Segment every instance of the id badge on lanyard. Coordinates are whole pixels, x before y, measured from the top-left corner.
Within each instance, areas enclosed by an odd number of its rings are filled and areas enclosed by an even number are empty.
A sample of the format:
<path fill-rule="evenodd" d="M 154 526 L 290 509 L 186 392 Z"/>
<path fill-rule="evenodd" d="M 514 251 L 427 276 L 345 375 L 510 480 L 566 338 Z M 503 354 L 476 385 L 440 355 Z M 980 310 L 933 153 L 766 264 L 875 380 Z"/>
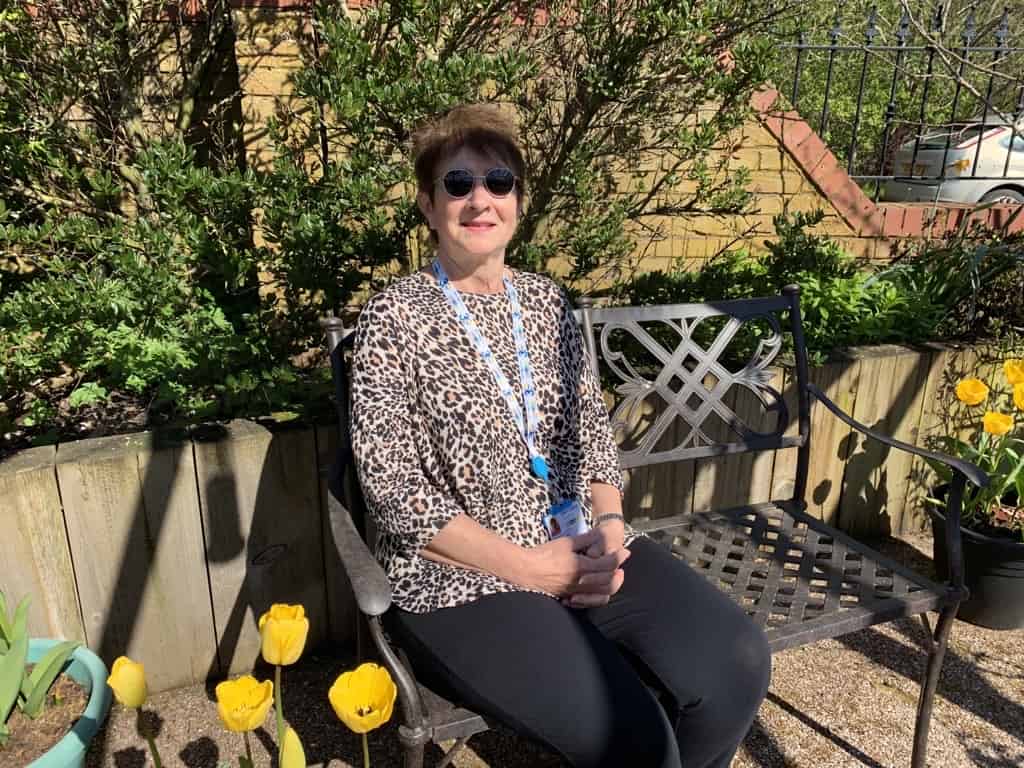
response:
<path fill-rule="evenodd" d="M 551 540 L 557 539 L 566 536 L 576 536 L 584 533 L 589 530 L 579 501 L 575 499 L 567 499 L 553 505 L 544 516 L 541 521 Z"/>
<path fill-rule="evenodd" d="M 472 344 L 487 366 L 526 445 L 533 474 L 552 488 L 546 461 L 535 447 L 539 413 L 533 381 L 522 311 L 514 285 L 508 278 L 502 278 L 511 309 L 513 334 L 524 402 L 520 405 L 508 380 L 498 365 L 486 339 L 475 323 L 471 313 L 450 281 L 439 260 L 434 260 L 432 268 L 439 285 Z M 566 499 L 553 505 L 542 517 L 542 524 L 551 539 L 578 535 L 589 530 L 578 499 Z"/>

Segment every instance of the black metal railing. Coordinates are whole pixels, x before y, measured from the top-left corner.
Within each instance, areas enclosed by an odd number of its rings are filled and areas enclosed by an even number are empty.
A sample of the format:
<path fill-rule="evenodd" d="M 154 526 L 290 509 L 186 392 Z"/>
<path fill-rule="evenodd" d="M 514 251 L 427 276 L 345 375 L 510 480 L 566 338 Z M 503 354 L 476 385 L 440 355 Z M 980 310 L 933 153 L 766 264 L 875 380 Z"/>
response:
<path fill-rule="evenodd" d="M 948 4 L 942 4 L 925 19 L 915 16 L 908 3 L 900 3 L 885 14 L 875 7 L 859 20 L 850 16 L 851 9 L 841 5 L 827 29 L 807 30 L 795 14 L 779 14 L 777 31 L 781 45 L 776 79 L 786 85 L 780 89 L 846 166 L 848 173 L 878 199 L 888 182 L 888 197 L 902 185 L 937 187 L 936 182 L 963 180 L 1020 189 L 1024 195 L 1024 41 L 1011 32 L 1010 9 L 997 9 L 986 17 L 973 5 L 946 17 Z"/>

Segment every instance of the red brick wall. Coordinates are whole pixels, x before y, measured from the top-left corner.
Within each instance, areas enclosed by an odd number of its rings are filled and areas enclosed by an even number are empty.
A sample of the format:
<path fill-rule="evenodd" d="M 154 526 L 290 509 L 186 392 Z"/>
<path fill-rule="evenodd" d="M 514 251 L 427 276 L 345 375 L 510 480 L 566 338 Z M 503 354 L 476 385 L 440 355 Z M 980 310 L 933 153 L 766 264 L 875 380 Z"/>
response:
<path fill-rule="evenodd" d="M 1001 205 L 974 212 L 974 206 L 942 203 L 874 203 L 847 174 L 834 155 L 795 110 L 786 110 L 777 106 L 781 101 L 779 92 L 767 86 L 755 96 L 752 102 L 759 119 L 858 236 L 889 240 L 912 237 L 941 237 L 944 233 L 955 230 L 967 219 L 993 227 L 1003 226 L 1021 206 Z M 1024 211 L 1010 223 L 1010 232 L 1024 231 Z"/>

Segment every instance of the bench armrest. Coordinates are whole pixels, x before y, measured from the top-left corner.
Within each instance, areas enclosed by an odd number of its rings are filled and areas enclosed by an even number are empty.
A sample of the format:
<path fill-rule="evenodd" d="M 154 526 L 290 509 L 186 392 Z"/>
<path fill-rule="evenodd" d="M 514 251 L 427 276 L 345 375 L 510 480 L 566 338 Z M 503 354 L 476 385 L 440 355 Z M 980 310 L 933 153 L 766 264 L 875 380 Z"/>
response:
<path fill-rule="evenodd" d="M 351 584 L 360 611 L 367 616 L 380 616 L 390 608 L 392 596 L 390 584 L 382 567 L 370 551 L 354 523 L 348 510 L 341 503 L 328 483 L 328 510 L 330 526 L 336 550 Z"/>
<path fill-rule="evenodd" d="M 840 420 L 857 431 L 888 446 L 943 464 L 960 473 L 977 487 L 986 487 L 990 481 L 987 474 L 973 463 L 949 455 L 920 448 L 903 442 L 870 428 L 854 419 L 847 414 L 816 386 L 808 383 L 807 388 L 809 392 Z"/>
<path fill-rule="evenodd" d="M 949 583 L 958 595 L 957 600 L 966 599 L 968 593 L 964 584 L 964 572 L 962 554 L 961 513 L 966 484 L 968 480 L 978 487 L 985 487 L 990 482 L 987 474 L 971 462 L 913 446 L 872 429 L 854 419 L 843 411 L 815 385 L 807 384 L 808 392 L 844 423 L 859 432 L 886 445 L 947 466 L 952 469 L 952 482 L 947 498 L 945 537 L 944 543 L 949 563 Z"/>

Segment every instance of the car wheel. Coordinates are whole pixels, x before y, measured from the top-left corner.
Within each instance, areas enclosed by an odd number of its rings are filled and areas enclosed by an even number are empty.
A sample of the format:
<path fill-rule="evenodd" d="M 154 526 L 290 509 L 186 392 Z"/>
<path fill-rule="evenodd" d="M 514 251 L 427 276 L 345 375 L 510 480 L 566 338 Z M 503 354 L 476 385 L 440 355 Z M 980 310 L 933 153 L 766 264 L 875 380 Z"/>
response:
<path fill-rule="evenodd" d="M 1001 188 L 990 191 L 981 198 L 980 203 L 986 203 L 991 202 L 1000 203 L 1015 204 L 1024 203 L 1024 193 L 1018 190 L 1010 188 Z"/>

